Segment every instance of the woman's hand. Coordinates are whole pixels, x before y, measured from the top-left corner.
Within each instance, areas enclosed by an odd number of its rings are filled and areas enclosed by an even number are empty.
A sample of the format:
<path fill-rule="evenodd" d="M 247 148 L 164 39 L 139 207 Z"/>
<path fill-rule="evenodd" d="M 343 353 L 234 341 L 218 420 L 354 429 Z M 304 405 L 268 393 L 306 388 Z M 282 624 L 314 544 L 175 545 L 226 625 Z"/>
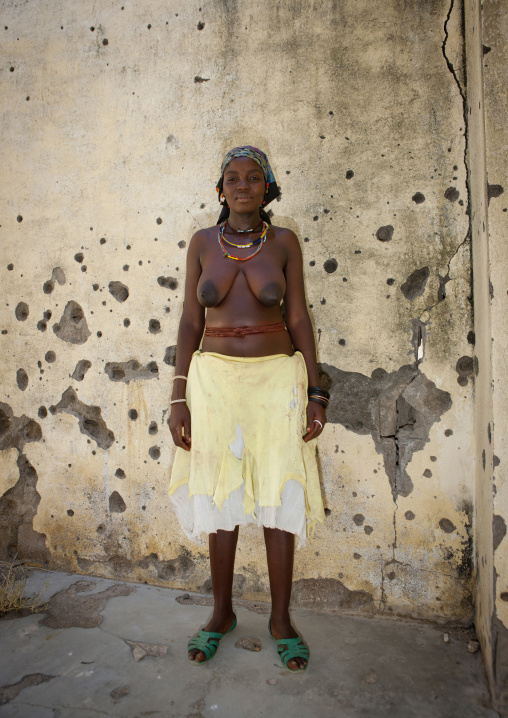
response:
<path fill-rule="evenodd" d="M 309 401 L 307 407 L 307 428 L 306 433 L 303 438 L 304 442 L 307 442 L 317 437 L 321 434 L 325 424 L 326 424 L 326 412 L 323 406 L 314 401 Z"/>
<path fill-rule="evenodd" d="M 171 408 L 171 412 L 169 424 L 170 431 L 175 445 L 180 448 L 184 449 L 186 451 L 190 451 L 191 445 L 191 418 L 189 410 L 186 404 L 182 402 L 181 403 L 173 404 Z"/>

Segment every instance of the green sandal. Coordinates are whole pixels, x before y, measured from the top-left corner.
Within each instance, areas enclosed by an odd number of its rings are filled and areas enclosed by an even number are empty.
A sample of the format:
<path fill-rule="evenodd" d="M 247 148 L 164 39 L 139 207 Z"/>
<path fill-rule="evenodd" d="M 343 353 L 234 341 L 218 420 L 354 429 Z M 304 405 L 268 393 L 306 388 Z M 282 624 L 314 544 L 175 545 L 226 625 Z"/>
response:
<path fill-rule="evenodd" d="M 308 665 L 310 654 L 308 647 L 307 647 L 300 635 L 295 638 L 283 639 L 275 639 L 271 631 L 271 619 L 268 625 L 269 632 L 272 637 L 277 643 L 277 652 L 281 659 L 282 664 L 291 672 L 297 673 L 306 669 Z M 306 662 L 305 666 L 297 669 L 288 668 L 288 661 L 298 657 L 303 658 Z"/>
<path fill-rule="evenodd" d="M 234 630 L 237 624 L 237 618 L 234 614 L 234 619 L 230 628 L 224 633 L 212 632 L 206 631 L 201 629 L 198 634 L 189 641 L 188 646 L 188 651 L 195 649 L 199 650 L 205 654 L 205 661 L 197 661 L 194 659 L 189 658 L 189 662 L 196 665 L 201 665 L 212 659 L 215 655 L 220 641 L 226 634 Z"/>

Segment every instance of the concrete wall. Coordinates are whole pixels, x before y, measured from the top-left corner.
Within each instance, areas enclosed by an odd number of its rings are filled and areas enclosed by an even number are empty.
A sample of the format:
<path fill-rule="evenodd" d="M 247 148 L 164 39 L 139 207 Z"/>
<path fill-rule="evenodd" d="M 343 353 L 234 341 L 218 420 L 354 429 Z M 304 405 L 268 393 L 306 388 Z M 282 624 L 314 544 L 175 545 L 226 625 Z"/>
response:
<path fill-rule="evenodd" d="M 508 513 L 508 494 L 506 468 L 508 461 L 508 406 L 506 390 L 506 346 L 508 338 L 508 303 L 507 280 L 508 274 L 507 181 L 508 149 L 506 141 L 506 120 L 508 109 L 508 10 L 505 3 L 488 0 L 481 5 L 475 0 L 465 4 L 469 134 L 469 157 L 471 188 L 476 356 L 477 373 L 475 399 L 476 487 L 475 537 L 477 574 L 476 627 L 480 636 L 495 705 L 503 715 L 508 715 L 508 558 L 505 536 Z"/>
<path fill-rule="evenodd" d="M 182 303 L 186 245 L 194 230 L 215 223 L 218 211 L 214 187 L 222 154 L 236 143 L 251 143 L 267 150 L 283 194 L 273 206 L 274 223 L 294 228 L 302 242 L 310 312 L 315 326 L 323 378 L 332 393 L 328 424 L 318 447 L 328 522 L 296 557 L 294 603 L 344 610 L 390 612 L 414 617 L 468 619 L 472 612 L 473 426 L 473 347 L 467 174 L 465 148 L 462 5 L 438 0 L 316 2 L 231 0 L 76 3 L 55 0 L 26 3 L 3 1 L 1 70 L 3 169 L 0 232 L 4 301 L 1 308 L 0 537 L 2 559 L 16 555 L 63 569 L 198 590 L 209 588 L 207 554 L 184 539 L 168 502 L 167 485 L 173 454 L 167 423 L 177 326 Z M 268 598 L 262 536 L 253 528 L 241 533 L 234 592 L 249 598 Z"/>

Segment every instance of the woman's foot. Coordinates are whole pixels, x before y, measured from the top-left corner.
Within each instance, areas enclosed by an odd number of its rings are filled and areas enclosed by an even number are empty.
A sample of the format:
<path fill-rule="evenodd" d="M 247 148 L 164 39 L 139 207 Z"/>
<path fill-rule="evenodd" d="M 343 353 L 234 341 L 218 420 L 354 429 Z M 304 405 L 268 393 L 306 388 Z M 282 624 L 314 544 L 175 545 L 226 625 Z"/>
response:
<path fill-rule="evenodd" d="M 274 616 L 270 619 L 269 628 L 272 637 L 278 641 L 285 639 L 298 639 L 299 635 L 293 627 L 288 614 L 288 616 L 282 618 L 278 618 Z M 289 670 L 295 672 L 300 670 L 304 670 L 307 666 L 308 659 L 303 656 L 296 656 L 287 661 L 286 666 Z M 279 654 L 283 653 L 287 648 L 291 648 L 291 644 L 285 644 L 281 642 L 277 645 Z M 305 646 L 304 654 L 306 652 L 308 657 L 308 650 Z"/>
<path fill-rule="evenodd" d="M 223 635 L 231 631 L 236 623 L 236 616 L 232 610 L 232 611 L 222 615 L 213 615 L 212 618 L 197 636 L 201 636 L 204 633 L 221 634 Z M 211 649 L 212 655 L 207 656 L 204 651 L 194 647 L 189 649 L 188 657 L 191 662 L 201 663 L 212 658 L 217 650 L 215 646 Z M 189 645 L 196 639 L 191 639 Z"/>

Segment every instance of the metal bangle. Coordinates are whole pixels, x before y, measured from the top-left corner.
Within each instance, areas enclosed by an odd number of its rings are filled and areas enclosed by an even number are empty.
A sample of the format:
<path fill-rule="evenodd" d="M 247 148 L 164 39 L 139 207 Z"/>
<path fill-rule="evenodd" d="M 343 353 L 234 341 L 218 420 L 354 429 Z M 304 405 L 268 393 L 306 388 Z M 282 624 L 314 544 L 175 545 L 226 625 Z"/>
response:
<path fill-rule="evenodd" d="M 184 398 L 182 399 L 178 399 L 172 400 L 170 401 L 170 405 L 177 403 L 186 402 L 186 399 Z"/>

